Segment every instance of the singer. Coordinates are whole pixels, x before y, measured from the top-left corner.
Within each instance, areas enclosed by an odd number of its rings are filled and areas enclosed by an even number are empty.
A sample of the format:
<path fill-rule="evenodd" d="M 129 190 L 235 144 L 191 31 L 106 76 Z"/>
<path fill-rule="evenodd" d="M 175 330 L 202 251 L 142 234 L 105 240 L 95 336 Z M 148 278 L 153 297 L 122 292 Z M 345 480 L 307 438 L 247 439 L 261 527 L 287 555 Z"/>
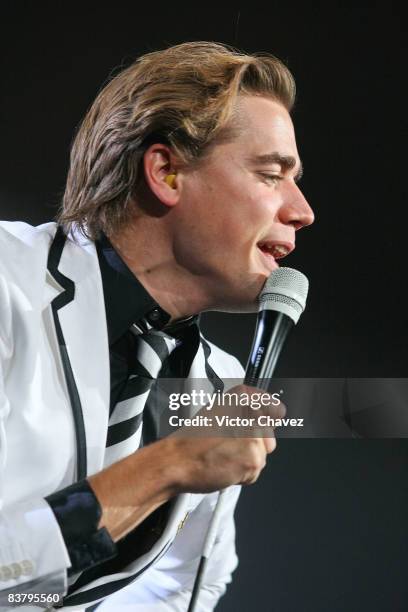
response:
<path fill-rule="evenodd" d="M 57 221 L 36 228 L 20 222 L 0 223 L 0 487 L 0 609 L 47 609 L 115 611 L 186 611 L 206 531 L 218 490 L 226 488 L 227 501 L 199 597 L 200 610 L 213 610 L 236 565 L 233 513 L 241 485 L 255 482 L 275 444 L 274 438 L 207 437 L 190 439 L 176 433 L 157 439 L 157 415 L 148 401 L 157 377 L 208 378 L 215 392 L 223 389 L 223 379 L 244 377 L 239 361 L 201 337 L 198 314 L 205 310 L 256 311 L 259 292 L 279 261 L 294 249 L 296 231 L 313 223 L 313 214 L 297 183 L 302 171 L 290 114 L 296 89 L 290 71 L 272 55 L 250 56 L 212 42 L 191 42 L 144 55 L 105 85 L 87 114 L 73 143 L 65 192 Z M 260 394 L 256 388 L 241 385 L 233 391 Z"/>

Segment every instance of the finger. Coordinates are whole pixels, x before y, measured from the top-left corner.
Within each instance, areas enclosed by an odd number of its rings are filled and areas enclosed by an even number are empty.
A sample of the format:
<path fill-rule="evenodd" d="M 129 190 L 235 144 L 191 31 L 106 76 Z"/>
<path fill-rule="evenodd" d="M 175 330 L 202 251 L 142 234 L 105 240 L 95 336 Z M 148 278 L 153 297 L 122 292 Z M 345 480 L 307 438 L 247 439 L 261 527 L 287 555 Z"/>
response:
<path fill-rule="evenodd" d="M 261 439 L 263 439 L 263 440 L 266 452 L 268 454 L 272 453 L 276 448 L 277 443 L 275 437 L 266 437 Z"/>
<path fill-rule="evenodd" d="M 264 406 L 262 409 L 262 414 L 269 416 L 273 419 L 281 419 L 285 417 L 287 410 L 286 405 L 281 401 L 277 404 L 275 403 L 268 406 Z"/>

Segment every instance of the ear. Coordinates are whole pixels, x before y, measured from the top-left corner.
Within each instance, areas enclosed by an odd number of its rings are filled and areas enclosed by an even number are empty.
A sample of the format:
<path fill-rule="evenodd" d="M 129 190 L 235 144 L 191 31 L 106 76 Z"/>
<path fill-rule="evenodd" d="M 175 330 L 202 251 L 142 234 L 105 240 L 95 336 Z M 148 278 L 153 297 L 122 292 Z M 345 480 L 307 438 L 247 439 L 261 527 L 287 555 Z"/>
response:
<path fill-rule="evenodd" d="M 143 161 L 145 180 L 150 189 L 162 204 L 169 207 L 173 207 L 178 203 L 180 195 L 180 182 L 181 177 L 178 176 L 176 166 L 176 159 L 169 146 L 159 143 L 150 146 L 146 151 L 144 155 Z"/>

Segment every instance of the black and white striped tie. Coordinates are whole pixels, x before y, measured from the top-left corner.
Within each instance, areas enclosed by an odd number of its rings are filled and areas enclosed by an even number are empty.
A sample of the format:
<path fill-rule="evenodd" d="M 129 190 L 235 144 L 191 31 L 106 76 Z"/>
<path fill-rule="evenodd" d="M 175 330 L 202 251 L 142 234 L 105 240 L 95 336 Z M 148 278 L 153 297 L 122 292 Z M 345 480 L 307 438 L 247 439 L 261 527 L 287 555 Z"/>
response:
<path fill-rule="evenodd" d="M 163 332 L 152 329 L 146 332 L 141 333 L 138 327 L 134 326 L 130 329 L 136 336 L 136 343 L 134 361 L 132 365 L 132 372 L 122 393 L 109 419 L 104 465 L 106 467 L 130 454 L 138 449 L 141 442 L 143 411 L 151 389 L 162 367 L 164 362 L 176 346 L 177 341 Z"/>

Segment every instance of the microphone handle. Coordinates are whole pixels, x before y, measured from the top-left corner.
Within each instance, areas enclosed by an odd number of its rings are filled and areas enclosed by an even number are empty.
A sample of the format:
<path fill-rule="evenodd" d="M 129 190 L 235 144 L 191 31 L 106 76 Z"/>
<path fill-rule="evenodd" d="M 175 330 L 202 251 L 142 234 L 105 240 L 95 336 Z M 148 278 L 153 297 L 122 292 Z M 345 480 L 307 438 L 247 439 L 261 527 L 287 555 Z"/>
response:
<path fill-rule="evenodd" d="M 285 314 L 274 310 L 264 309 L 258 315 L 256 329 L 244 380 L 245 384 L 267 390 L 272 377 L 280 354 L 289 332 L 294 325 L 293 320 Z"/>

